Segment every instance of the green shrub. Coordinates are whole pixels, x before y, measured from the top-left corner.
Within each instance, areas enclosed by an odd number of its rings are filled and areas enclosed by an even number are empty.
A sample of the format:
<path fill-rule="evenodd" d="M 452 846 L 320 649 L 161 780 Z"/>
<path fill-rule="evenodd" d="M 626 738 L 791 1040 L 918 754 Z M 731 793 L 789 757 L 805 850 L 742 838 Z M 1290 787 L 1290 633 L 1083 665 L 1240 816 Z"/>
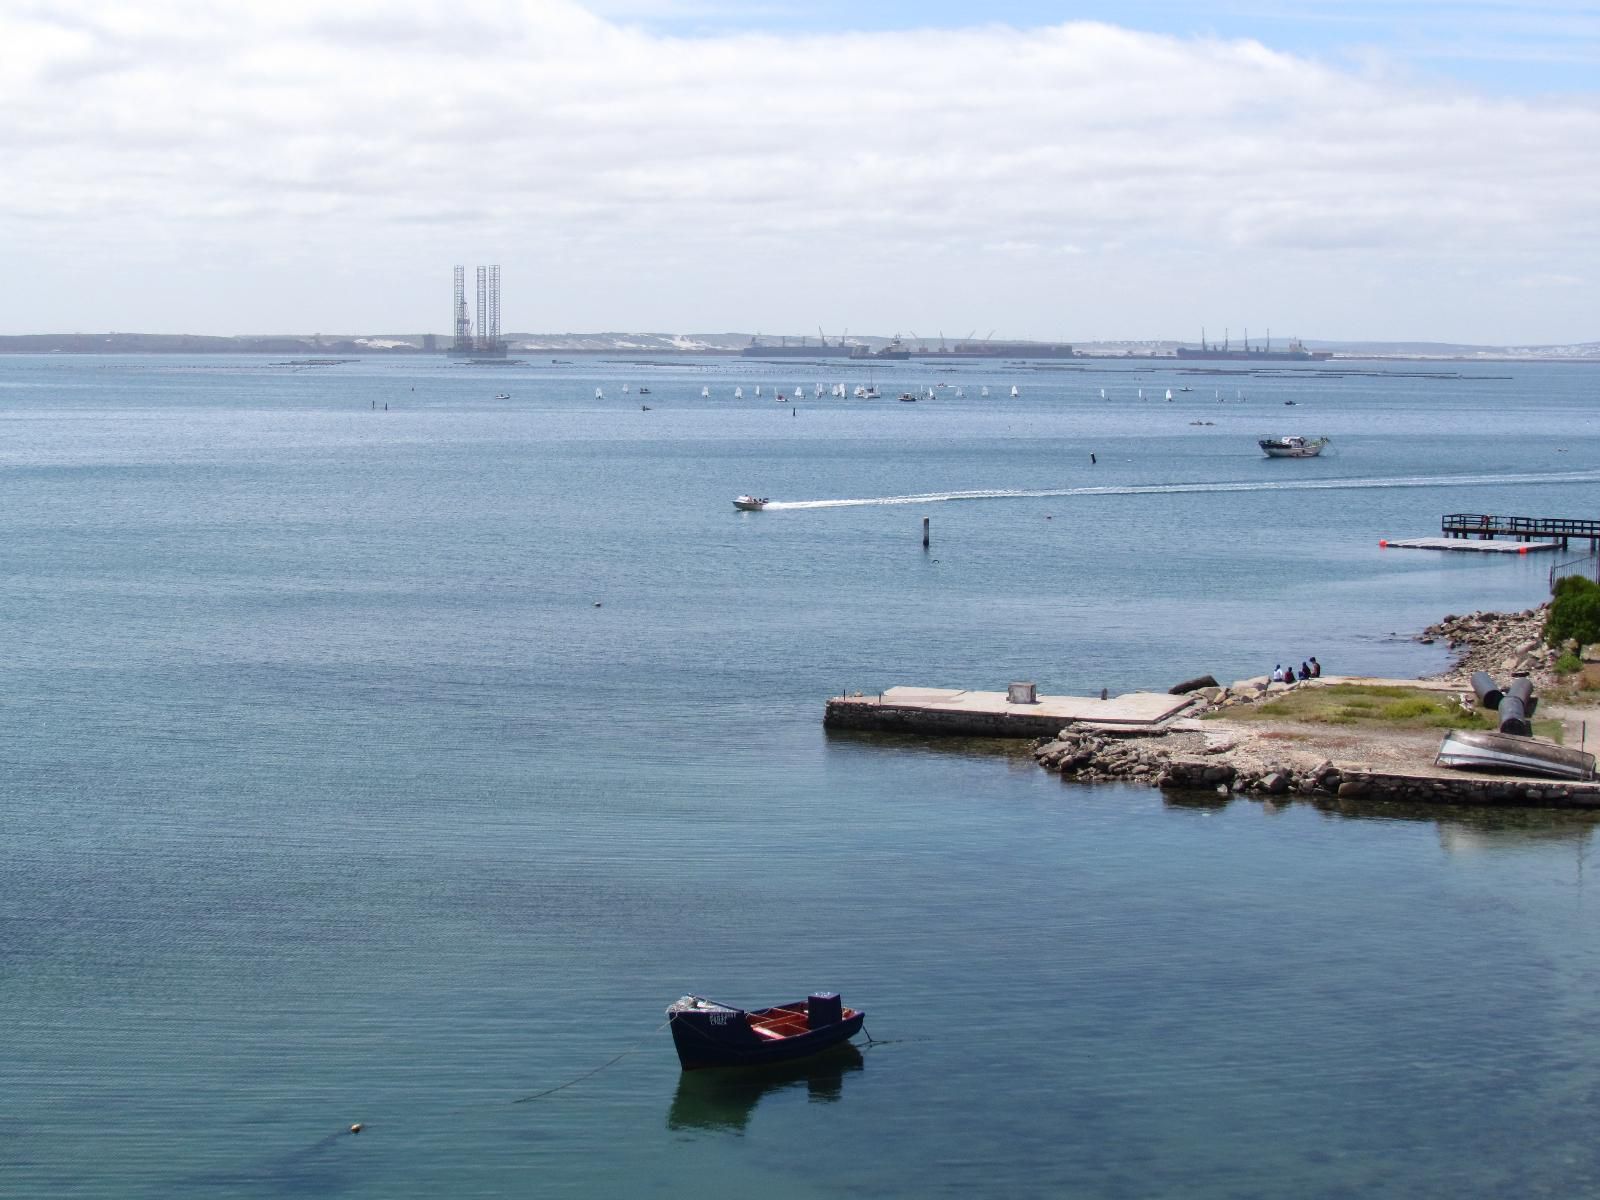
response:
<path fill-rule="evenodd" d="M 1583 669 L 1583 662 L 1577 655 L 1570 653 L 1565 653 L 1555 663 L 1553 668 L 1557 674 L 1566 675 L 1577 673 Z"/>
<path fill-rule="evenodd" d="M 1576 639 L 1581 645 L 1600 641 L 1600 586 L 1580 576 L 1566 576 L 1557 582 L 1544 630 L 1544 642 L 1555 647 L 1569 639 Z"/>

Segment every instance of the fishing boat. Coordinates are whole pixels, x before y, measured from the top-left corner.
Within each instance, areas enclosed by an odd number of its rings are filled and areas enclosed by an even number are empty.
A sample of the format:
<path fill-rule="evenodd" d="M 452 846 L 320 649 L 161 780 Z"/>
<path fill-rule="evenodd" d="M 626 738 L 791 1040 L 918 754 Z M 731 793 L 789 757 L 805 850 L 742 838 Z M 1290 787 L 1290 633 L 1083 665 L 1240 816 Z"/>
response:
<path fill-rule="evenodd" d="M 1436 764 L 1458 768 L 1533 775 L 1580 781 L 1594 778 L 1596 762 L 1595 755 L 1529 737 L 1484 730 L 1452 730 L 1443 738 L 1436 760 Z"/>
<path fill-rule="evenodd" d="M 1319 455 L 1330 439 L 1324 437 L 1308 439 L 1297 434 L 1283 437 L 1259 439 L 1258 445 L 1268 457 L 1279 458 L 1307 458 Z"/>
<path fill-rule="evenodd" d="M 837 993 L 812 993 L 805 1001 L 748 1011 L 686 994 L 667 1008 L 666 1013 L 682 1068 L 687 1071 L 713 1067 L 760 1067 L 792 1062 L 839 1046 L 860 1031 L 866 1014 L 843 1006 Z"/>
<path fill-rule="evenodd" d="M 741 495 L 733 500 L 735 508 L 744 511 L 760 511 L 769 503 L 768 498 L 759 498 L 748 495 Z"/>
<path fill-rule="evenodd" d="M 510 392 L 501 392 L 496 394 L 496 399 L 501 400 L 507 400 L 511 398 Z"/>

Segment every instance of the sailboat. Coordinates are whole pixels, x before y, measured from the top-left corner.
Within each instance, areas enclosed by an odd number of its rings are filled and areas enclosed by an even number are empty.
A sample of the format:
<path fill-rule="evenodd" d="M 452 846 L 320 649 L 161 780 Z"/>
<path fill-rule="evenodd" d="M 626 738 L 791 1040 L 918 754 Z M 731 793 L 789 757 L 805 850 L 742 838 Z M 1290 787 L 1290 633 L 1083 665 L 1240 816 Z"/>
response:
<path fill-rule="evenodd" d="M 1100 388 L 1100 399 L 1104 402 L 1107 398 L 1107 393 L 1105 388 Z"/>
<path fill-rule="evenodd" d="M 594 393 L 595 399 L 603 399 L 603 391 L 601 387 L 596 387 Z"/>
<path fill-rule="evenodd" d="M 761 396 L 761 385 L 756 385 L 754 389 L 754 394 L 757 398 Z"/>
<path fill-rule="evenodd" d="M 623 394 L 628 394 L 631 390 L 629 385 L 623 384 L 621 390 Z"/>
<path fill-rule="evenodd" d="M 709 386 L 704 386 L 701 393 L 702 398 L 710 398 Z"/>
<path fill-rule="evenodd" d="M 1138 399 L 1143 402 L 1144 399 L 1144 392 L 1142 388 L 1138 388 Z"/>
<path fill-rule="evenodd" d="M 1165 400 L 1169 403 L 1173 401 L 1173 391 L 1168 387 L 1165 394 Z"/>
<path fill-rule="evenodd" d="M 736 387 L 734 394 L 735 399 L 743 399 L 743 392 L 742 387 Z"/>
<path fill-rule="evenodd" d="M 1010 392 L 1010 396 L 1013 398 L 1017 398 L 1020 394 L 1018 386 L 1013 385 Z"/>
<path fill-rule="evenodd" d="M 986 398 L 990 395 L 988 385 L 986 385 L 980 387 L 980 397 Z"/>

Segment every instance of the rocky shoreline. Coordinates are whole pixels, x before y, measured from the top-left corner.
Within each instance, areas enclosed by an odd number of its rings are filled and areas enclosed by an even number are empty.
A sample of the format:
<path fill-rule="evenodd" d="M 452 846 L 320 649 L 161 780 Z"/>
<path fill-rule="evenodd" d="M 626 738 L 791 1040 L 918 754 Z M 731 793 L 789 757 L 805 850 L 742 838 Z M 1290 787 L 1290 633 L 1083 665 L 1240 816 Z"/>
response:
<path fill-rule="evenodd" d="M 1074 782 L 1139 782 L 1165 789 L 1265 796 L 1367 797 L 1418 802 L 1600 807 L 1600 785 L 1464 776 L 1431 766 L 1439 738 L 1437 731 L 1405 734 L 1230 721 L 1225 710 L 1263 702 L 1295 689 L 1324 686 L 1334 678 L 1285 685 L 1258 678 L 1223 686 L 1197 687 L 1185 716 L 1160 728 L 1127 735 L 1068 728 L 1035 744 L 1034 756 L 1039 765 Z M 1553 665 L 1560 652 L 1541 645 L 1544 607 L 1516 613 L 1451 614 L 1417 636 L 1425 644 L 1443 641 L 1459 655 L 1450 669 L 1416 685 L 1459 695 L 1473 671 L 1486 670 L 1501 677 L 1524 671 L 1543 689 L 1554 679 Z M 1191 719 L 1206 714 L 1219 714 L 1209 721 Z"/>

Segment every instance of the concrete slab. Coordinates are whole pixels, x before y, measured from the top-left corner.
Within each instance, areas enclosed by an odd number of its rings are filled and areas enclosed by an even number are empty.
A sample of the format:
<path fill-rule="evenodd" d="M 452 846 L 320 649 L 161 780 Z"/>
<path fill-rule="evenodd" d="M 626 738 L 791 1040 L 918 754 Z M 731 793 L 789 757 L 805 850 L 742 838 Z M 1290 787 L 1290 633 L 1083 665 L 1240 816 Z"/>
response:
<path fill-rule="evenodd" d="M 1012 703 L 1005 692 L 895 687 L 882 692 L 882 704 L 904 707 L 920 707 L 938 711 L 1048 718 L 1063 721 L 1091 721 L 1108 724 L 1148 724 L 1161 721 L 1189 706 L 1192 697 L 1139 692 L 1108 698 L 1040 695 L 1036 703 Z"/>
<path fill-rule="evenodd" d="M 1379 545 L 1388 548 L 1404 548 L 1427 549 L 1444 551 L 1519 554 L 1559 549 L 1559 542 L 1525 542 L 1434 537 L 1421 538 L 1383 541 Z"/>

